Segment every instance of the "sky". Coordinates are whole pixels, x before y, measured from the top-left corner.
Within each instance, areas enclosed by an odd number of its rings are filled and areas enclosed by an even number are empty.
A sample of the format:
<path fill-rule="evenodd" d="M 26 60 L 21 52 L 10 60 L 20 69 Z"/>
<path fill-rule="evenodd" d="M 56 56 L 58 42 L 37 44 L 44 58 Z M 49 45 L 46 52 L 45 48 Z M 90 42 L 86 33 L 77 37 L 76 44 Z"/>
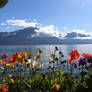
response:
<path fill-rule="evenodd" d="M 44 29 L 43 31 L 48 29 L 48 31 L 52 31 L 67 32 L 74 31 L 91 32 L 92 30 L 92 0 L 9 0 L 8 4 L 3 8 L 0 8 L 0 32 L 9 32 L 20 29 L 27 27 L 40 27 Z"/>

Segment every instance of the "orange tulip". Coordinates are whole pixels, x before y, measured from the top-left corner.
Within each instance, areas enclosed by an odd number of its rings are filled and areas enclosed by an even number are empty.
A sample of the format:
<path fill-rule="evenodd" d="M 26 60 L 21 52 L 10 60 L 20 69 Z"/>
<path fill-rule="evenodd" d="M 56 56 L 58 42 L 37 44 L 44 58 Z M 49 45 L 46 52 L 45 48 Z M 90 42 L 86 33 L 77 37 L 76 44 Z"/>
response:
<path fill-rule="evenodd" d="M 1 61 L 3 62 L 0 62 L 0 65 L 4 65 L 8 62 L 5 61 Z"/>
<path fill-rule="evenodd" d="M 35 56 L 34 57 L 35 60 L 39 59 L 42 55 L 43 54 L 39 53 Z"/>
<path fill-rule="evenodd" d="M 54 84 L 53 86 L 56 91 L 59 91 L 60 89 L 60 85 L 58 84 Z"/>

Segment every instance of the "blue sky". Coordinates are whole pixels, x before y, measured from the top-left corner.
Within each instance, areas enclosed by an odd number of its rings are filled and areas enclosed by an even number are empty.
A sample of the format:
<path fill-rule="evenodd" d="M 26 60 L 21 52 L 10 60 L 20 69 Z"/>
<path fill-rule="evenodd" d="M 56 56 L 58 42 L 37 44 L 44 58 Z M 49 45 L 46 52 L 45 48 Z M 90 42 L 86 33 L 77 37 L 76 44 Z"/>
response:
<path fill-rule="evenodd" d="M 54 29 L 54 30 L 58 30 L 60 32 L 68 32 L 74 30 L 84 30 L 86 32 L 91 32 L 92 30 L 92 0 L 9 0 L 9 2 L 5 7 L 0 9 L 0 31 L 8 31 L 8 32 L 16 30 L 22 28 L 32 26 L 50 27 L 48 26 L 53 25 Z"/>

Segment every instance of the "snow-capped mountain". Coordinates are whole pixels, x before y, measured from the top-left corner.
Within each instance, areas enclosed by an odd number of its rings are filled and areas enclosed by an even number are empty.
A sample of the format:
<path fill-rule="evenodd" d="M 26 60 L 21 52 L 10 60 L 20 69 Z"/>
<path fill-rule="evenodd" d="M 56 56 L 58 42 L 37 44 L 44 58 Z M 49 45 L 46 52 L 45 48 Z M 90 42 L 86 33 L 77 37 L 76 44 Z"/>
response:
<path fill-rule="evenodd" d="M 92 36 L 89 34 L 82 33 L 74 32 L 70 32 L 69 34 L 68 32 L 64 38 L 69 39 L 92 39 Z"/>
<path fill-rule="evenodd" d="M 51 33 L 47 32 L 47 33 L 43 31 L 40 30 L 40 28 L 34 27 L 28 27 L 30 28 L 26 28 L 12 32 L 0 32 L 0 45 L 39 45 L 37 44 L 41 45 L 44 44 L 42 45 L 47 44 L 74 44 L 78 43 L 76 44 L 85 43 L 92 43 L 92 36 L 89 34 L 82 33 L 78 32 L 80 33 L 76 32 L 65 33 L 53 32 L 54 33 L 49 32 Z"/>

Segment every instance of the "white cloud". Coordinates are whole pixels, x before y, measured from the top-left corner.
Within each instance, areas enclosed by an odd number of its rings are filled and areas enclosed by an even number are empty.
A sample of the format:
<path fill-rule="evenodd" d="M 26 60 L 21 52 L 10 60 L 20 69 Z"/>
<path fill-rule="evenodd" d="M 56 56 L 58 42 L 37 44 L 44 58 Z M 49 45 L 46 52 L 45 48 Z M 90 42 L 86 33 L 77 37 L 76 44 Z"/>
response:
<path fill-rule="evenodd" d="M 68 34 L 66 32 L 62 32 L 61 35 L 62 39 L 63 38 Z"/>
<path fill-rule="evenodd" d="M 9 25 L 15 26 L 26 27 L 34 27 L 39 23 L 35 22 L 27 22 L 24 20 L 8 20 L 5 22 Z"/>
<path fill-rule="evenodd" d="M 0 23 L 1 26 L 5 26 L 7 24 L 5 23 Z"/>
<path fill-rule="evenodd" d="M 80 33 L 81 34 L 90 35 L 90 33 L 85 31 L 86 30 L 72 30 L 72 32 Z"/>
<path fill-rule="evenodd" d="M 6 20 L 6 22 L 1 24 L 2 25 L 7 25 L 7 29 L 11 29 L 9 28 L 13 26 L 24 27 L 38 27 L 39 25 L 39 30 L 36 30 L 37 34 L 32 36 L 33 37 L 40 35 L 40 33 L 48 34 L 49 35 L 58 37 L 59 36 L 59 32 L 58 31 L 54 25 L 43 26 L 43 24 L 37 23 L 37 20 L 35 19 L 34 18 L 33 22 L 28 22 L 25 20 L 16 19 L 12 19 L 10 20 Z M 8 28 L 8 26 L 9 26 L 9 27 Z"/>
<path fill-rule="evenodd" d="M 37 22 L 36 18 L 35 20 L 34 18 L 34 22 Z"/>
<path fill-rule="evenodd" d="M 37 35 L 33 35 L 33 37 L 38 35 L 40 33 L 49 34 L 49 35 L 58 37 L 59 33 L 57 29 L 56 31 L 56 27 L 55 29 L 54 25 L 50 25 L 42 27 L 42 25 L 41 25 L 36 22 L 38 20 L 34 19 L 34 22 L 27 22 L 24 20 L 7 20 L 6 22 L 8 25 L 15 26 L 28 27 L 37 27 L 37 23 L 40 27 L 39 26 L 39 30 L 35 30 L 38 34 Z"/>
<path fill-rule="evenodd" d="M 73 39 L 92 39 L 91 35 L 90 37 L 77 37 Z"/>
<path fill-rule="evenodd" d="M 72 30 L 72 32 L 80 33 L 84 34 L 85 32 L 85 30 Z"/>
<path fill-rule="evenodd" d="M 81 34 L 86 35 L 86 37 L 77 37 L 74 39 L 92 39 L 92 34 L 91 36 L 92 33 L 91 32 L 87 32 L 84 30 L 72 30 L 72 32 L 80 33 Z"/>
<path fill-rule="evenodd" d="M 53 25 L 43 26 L 44 25 L 36 22 L 38 20 L 34 19 L 33 22 L 29 22 L 25 20 L 15 19 L 17 20 L 13 19 L 10 19 L 12 20 L 6 20 L 6 22 L 4 23 L 0 23 L 1 26 L 6 26 L 7 29 L 9 29 L 13 26 L 26 27 L 37 27 L 40 29 L 34 30 L 38 33 L 27 37 L 28 38 L 37 36 L 42 35 L 43 35 L 43 36 L 47 34 L 49 36 L 54 36 L 62 39 L 63 38 L 68 34 L 66 33 L 71 33 L 69 32 L 64 32 L 65 31 L 69 28 L 65 27 L 64 28 L 63 32 L 61 32 Z M 78 29 L 80 30 L 73 29 L 75 30 L 71 30 L 71 32 L 74 32 L 86 35 L 90 35 L 88 37 L 88 40 L 91 36 L 92 37 L 91 33 L 89 33 L 84 30 L 82 30 Z"/>
<path fill-rule="evenodd" d="M 41 32 L 43 32 L 48 34 L 49 33 L 53 33 L 54 30 L 54 26 L 52 25 L 48 25 L 50 26 L 40 27 L 40 29 L 36 31 Z"/>
<path fill-rule="evenodd" d="M 68 29 L 66 28 L 68 27 L 64 27 L 64 30 Z"/>
<path fill-rule="evenodd" d="M 77 7 L 81 8 L 88 7 L 92 5 L 92 0 L 67 0 L 69 3 Z"/>
<path fill-rule="evenodd" d="M 41 33 L 48 34 L 49 35 L 58 37 L 59 35 L 59 31 L 55 29 L 54 25 L 48 25 L 50 26 L 40 27 L 39 26 L 39 30 L 35 30 L 36 32 Z"/>

